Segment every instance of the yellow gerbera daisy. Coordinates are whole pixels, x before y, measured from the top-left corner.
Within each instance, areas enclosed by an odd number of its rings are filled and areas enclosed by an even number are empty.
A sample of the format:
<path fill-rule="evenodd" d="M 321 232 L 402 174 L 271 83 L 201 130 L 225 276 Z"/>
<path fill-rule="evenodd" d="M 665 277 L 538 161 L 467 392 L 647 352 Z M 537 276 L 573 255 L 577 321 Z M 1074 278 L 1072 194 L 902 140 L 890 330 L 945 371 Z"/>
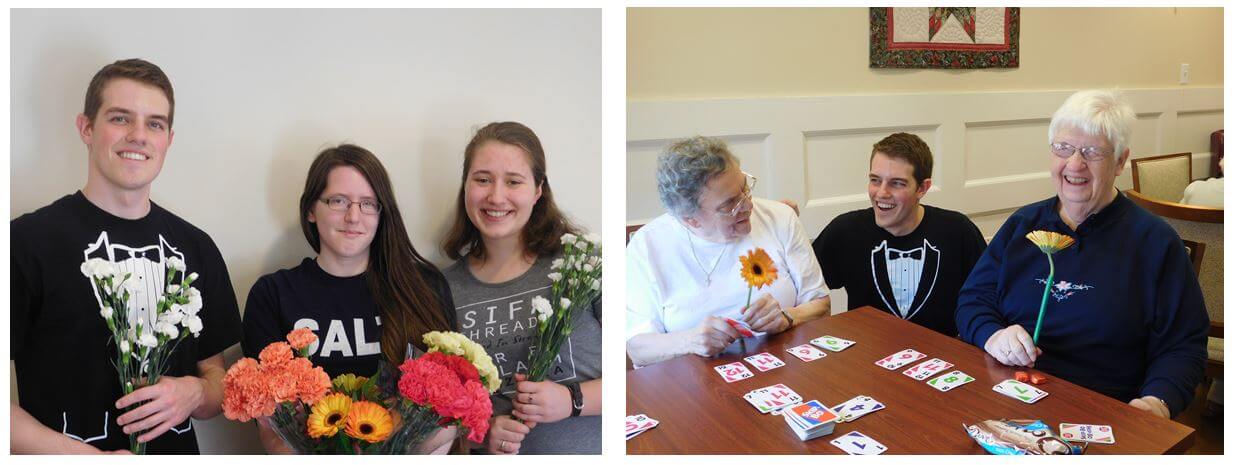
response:
<path fill-rule="evenodd" d="M 1052 254 L 1062 250 L 1075 243 L 1074 239 L 1069 236 L 1055 232 L 1038 230 L 1027 233 L 1026 238 L 1038 247 L 1043 252 L 1047 254 Z"/>
<path fill-rule="evenodd" d="M 740 257 L 740 261 L 742 265 L 741 274 L 750 287 L 759 288 L 770 284 L 776 280 L 778 276 L 778 272 L 772 259 L 762 248 L 757 248 Z"/>
<path fill-rule="evenodd" d="M 314 438 L 334 436 L 343 425 L 348 417 L 349 411 L 353 405 L 350 397 L 341 393 L 334 393 L 324 397 L 312 406 L 307 422 L 307 429 L 310 436 Z"/>
<path fill-rule="evenodd" d="M 394 421 L 389 411 L 377 403 L 366 401 L 360 401 L 353 403 L 346 422 L 345 431 L 351 437 L 373 443 L 382 441 L 389 437 L 393 430 Z"/>
<path fill-rule="evenodd" d="M 336 390 L 350 395 L 356 392 L 368 381 L 368 377 L 357 376 L 351 373 L 347 373 L 334 378 L 331 382 Z"/>

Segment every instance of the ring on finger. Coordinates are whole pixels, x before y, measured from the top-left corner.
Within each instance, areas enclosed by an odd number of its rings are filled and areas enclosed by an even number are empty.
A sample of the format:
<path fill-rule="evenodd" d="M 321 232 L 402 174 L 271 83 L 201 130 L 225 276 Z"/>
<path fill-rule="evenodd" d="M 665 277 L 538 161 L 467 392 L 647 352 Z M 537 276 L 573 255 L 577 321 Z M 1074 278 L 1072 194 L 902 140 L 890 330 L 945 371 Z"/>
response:
<path fill-rule="evenodd" d="M 507 450 L 506 445 L 507 445 L 507 441 L 506 440 L 502 440 L 499 446 L 499 448 L 501 451 L 505 451 Z"/>

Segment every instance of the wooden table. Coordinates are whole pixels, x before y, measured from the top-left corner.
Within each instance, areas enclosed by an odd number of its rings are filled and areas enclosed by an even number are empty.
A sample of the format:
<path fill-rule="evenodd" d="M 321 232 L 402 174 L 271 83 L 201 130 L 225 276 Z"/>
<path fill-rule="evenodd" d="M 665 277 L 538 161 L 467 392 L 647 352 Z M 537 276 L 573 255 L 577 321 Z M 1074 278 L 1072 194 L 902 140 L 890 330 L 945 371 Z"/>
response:
<path fill-rule="evenodd" d="M 785 333 L 747 341 L 747 354 L 741 354 L 738 343 L 714 359 L 690 355 L 627 372 L 627 415 L 644 414 L 660 421 L 660 425 L 626 442 L 629 454 L 733 454 L 748 453 L 805 454 L 810 453 L 843 454 L 828 441 L 856 429 L 887 446 L 889 454 L 982 454 L 986 452 L 967 435 L 963 425 L 986 419 L 1041 419 L 1057 433 L 1059 422 L 1111 425 L 1117 442 L 1112 445 L 1090 444 L 1085 454 L 1145 454 L 1182 453 L 1194 443 L 1194 429 L 1144 412 L 1117 400 L 1052 376 L 1041 388 L 1050 394 L 1032 405 L 993 392 L 993 385 L 1013 377 L 1016 369 L 1004 366 L 981 350 L 958 339 L 946 337 L 868 306 L 803 324 Z M 869 395 L 887 407 L 849 423 L 839 423 L 832 434 L 804 442 L 799 440 L 780 416 L 759 413 L 741 398 L 744 393 L 782 382 L 805 398 L 833 406 L 859 395 Z M 957 365 L 953 367 L 977 379 L 945 393 L 900 373 L 916 363 L 891 371 L 875 365 L 874 361 L 909 347 L 932 357 L 938 357 Z M 761 373 L 748 364 L 755 377 L 726 384 L 713 368 L 766 350 L 786 362 L 786 366 Z M 803 362 L 785 350 L 825 334 L 855 341 L 854 346 L 811 362 Z"/>

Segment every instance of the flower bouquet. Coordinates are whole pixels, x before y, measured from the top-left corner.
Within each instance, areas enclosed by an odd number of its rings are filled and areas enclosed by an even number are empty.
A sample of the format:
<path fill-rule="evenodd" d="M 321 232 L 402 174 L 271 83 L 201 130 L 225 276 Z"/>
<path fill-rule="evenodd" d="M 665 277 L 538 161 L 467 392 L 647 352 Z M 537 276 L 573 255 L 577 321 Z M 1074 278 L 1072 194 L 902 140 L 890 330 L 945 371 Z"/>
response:
<path fill-rule="evenodd" d="M 180 280 L 178 284 L 169 284 L 159 298 L 149 321 L 131 301 L 141 291 L 131 278 L 133 273 L 121 273 L 112 262 L 99 258 L 91 258 L 82 263 L 80 270 L 91 282 L 100 305 L 100 315 L 105 320 L 115 346 L 114 363 L 124 395 L 130 394 L 141 386 L 156 384 L 167 369 L 170 357 L 179 343 L 190 334 L 197 338 L 204 327 L 198 313 L 203 305 L 201 293 L 190 285 L 198 278 L 198 273 L 184 274 L 186 264 L 177 257 L 169 257 L 166 262 L 165 283 L 172 283 L 178 272 Z M 136 440 L 143 431 L 130 433 L 130 451 L 136 454 L 145 454 L 146 444 Z M 143 404 L 134 404 L 126 410 L 132 410 Z"/>
<path fill-rule="evenodd" d="M 575 310 L 582 305 L 589 305 L 601 293 L 602 267 L 600 239 L 591 233 L 582 237 L 567 233 L 561 237 L 564 248 L 561 258 L 554 260 L 548 278 L 552 281 L 551 290 L 552 301 L 536 295 L 532 300 L 532 306 L 538 321 L 534 343 L 530 348 L 527 379 L 534 382 L 543 381 L 557 356 L 563 343 L 573 330 Z"/>
<path fill-rule="evenodd" d="M 416 452 L 421 444 L 442 426 L 459 425 L 467 429 L 469 438 L 477 442 L 483 442 L 492 408 L 489 396 L 500 384 L 495 366 L 482 348 L 458 333 L 431 332 L 423 336 L 429 352 L 418 358 L 406 360 L 396 371 L 383 362 L 372 378 L 345 374 L 330 380 L 321 367 L 313 367 L 307 357 L 307 349 L 317 338 L 309 329 L 301 328 L 289 334 L 286 342 L 274 342 L 261 352 L 258 360 L 244 358 L 231 367 L 224 379 L 224 415 L 230 419 L 244 422 L 257 417 L 270 427 L 296 452 L 326 454 L 400 454 Z"/>

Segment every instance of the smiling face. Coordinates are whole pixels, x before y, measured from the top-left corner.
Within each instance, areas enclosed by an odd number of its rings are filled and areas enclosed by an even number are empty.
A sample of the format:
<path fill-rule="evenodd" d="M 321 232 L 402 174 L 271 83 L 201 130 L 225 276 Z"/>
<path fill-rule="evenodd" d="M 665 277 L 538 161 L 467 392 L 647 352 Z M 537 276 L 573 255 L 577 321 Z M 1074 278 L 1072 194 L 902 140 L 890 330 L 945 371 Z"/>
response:
<path fill-rule="evenodd" d="M 172 141 L 173 135 L 168 119 L 170 104 L 163 91 L 157 87 L 126 78 L 116 78 L 108 82 L 101 93 L 101 106 L 92 122 L 84 113 L 76 118 L 80 138 L 88 147 L 89 158 L 88 185 L 107 192 L 141 191 L 148 193 L 150 185 L 160 172 L 165 159 L 165 154 Z"/>
<path fill-rule="evenodd" d="M 913 166 L 904 160 L 887 156 L 881 152 L 877 152 L 871 157 L 868 190 L 868 194 L 873 207 L 876 224 L 893 235 L 900 236 L 910 233 L 918 224 L 918 211 L 920 199 L 924 197 L 932 182 L 929 177 L 919 184 L 915 181 Z"/>
<path fill-rule="evenodd" d="M 1104 150 L 1108 155 L 1098 161 L 1085 161 L 1078 151 L 1067 158 L 1051 155 L 1051 177 L 1059 197 L 1061 206 L 1069 212 L 1081 212 L 1081 214 L 1091 214 L 1112 201 L 1116 193 L 1114 186 L 1115 180 L 1124 168 L 1128 151 L 1124 150 L 1124 154 L 1113 154 L 1113 145 L 1104 136 L 1092 135 L 1073 127 L 1063 127 L 1055 133 L 1052 143 L 1065 142 L 1075 147 L 1097 146 Z M 1082 222 L 1084 218 L 1073 218 L 1077 223 Z"/>
<path fill-rule="evenodd" d="M 517 146 L 497 141 L 487 141 L 475 149 L 465 183 L 465 207 L 468 217 L 478 230 L 486 243 L 499 240 L 519 240 L 535 206 L 542 194 L 542 188 L 535 182 L 527 152 Z"/>
<path fill-rule="evenodd" d="M 750 219 L 752 212 L 752 201 L 747 186 L 747 177 L 736 165 L 729 168 L 712 178 L 705 186 L 699 196 L 699 210 L 692 215 L 684 218 L 685 223 L 692 227 L 698 236 L 713 242 L 732 242 L 749 234 L 751 230 Z M 725 215 L 738 206 L 737 213 L 734 217 Z"/>
<path fill-rule="evenodd" d="M 354 167 L 345 165 L 333 168 L 329 173 L 326 187 L 319 197 L 323 199 L 342 197 L 354 202 L 344 211 L 331 210 L 325 202 L 317 201 L 308 214 L 308 222 L 315 223 L 320 239 L 320 254 L 335 262 L 366 260 L 378 227 L 381 213 L 373 214 L 363 213 L 358 202 L 365 200 L 376 201 L 377 197 L 370 184 L 359 170 Z"/>

